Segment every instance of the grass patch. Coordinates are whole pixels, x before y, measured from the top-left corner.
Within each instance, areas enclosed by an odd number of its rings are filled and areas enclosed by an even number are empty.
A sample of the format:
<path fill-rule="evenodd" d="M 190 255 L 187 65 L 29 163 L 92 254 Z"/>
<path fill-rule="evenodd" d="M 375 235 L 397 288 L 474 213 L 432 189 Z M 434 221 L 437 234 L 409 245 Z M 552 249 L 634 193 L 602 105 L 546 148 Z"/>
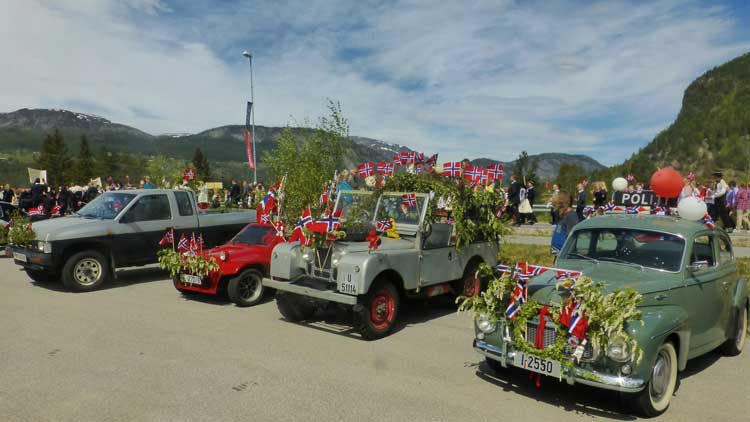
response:
<path fill-rule="evenodd" d="M 498 262 L 507 265 L 513 265 L 519 262 L 528 262 L 532 264 L 546 266 L 552 266 L 555 258 L 550 252 L 550 246 L 546 245 L 533 245 L 509 243 L 503 243 L 500 247 Z"/>

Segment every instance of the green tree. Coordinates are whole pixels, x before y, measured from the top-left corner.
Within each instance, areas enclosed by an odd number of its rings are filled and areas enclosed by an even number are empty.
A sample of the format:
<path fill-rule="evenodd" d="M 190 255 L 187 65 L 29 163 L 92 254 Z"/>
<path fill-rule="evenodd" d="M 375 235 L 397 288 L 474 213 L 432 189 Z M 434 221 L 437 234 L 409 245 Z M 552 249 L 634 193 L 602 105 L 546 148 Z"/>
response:
<path fill-rule="evenodd" d="M 114 175 L 118 170 L 119 167 L 117 154 L 111 151 L 104 145 L 100 150 L 97 159 L 98 174 L 100 174 L 103 178 Z"/>
<path fill-rule="evenodd" d="M 94 158 L 89 146 L 89 144 L 85 134 L 81 136 L 78 156 L 75 165 L 73 174 L 74 178 L 73 183 L 86 184 L 94 177 Z"/>
<path fill-rule="evenodd" d="M 517 176 L 518 180 L 524 183 L 530 180 L 537 182 L 536 172 L 538 163 L 536 159 L 529 157 L 527 151 L 522 151 L 517 160 L 514 162 L 513 169 L 514 174 Z"/>
<path fill-rule="evenodd" d="M 577 192 L 576 185 L 587 177 L 586 171 L 580 165 L 569 163 L 561 163 L 559 174 L 557 180 L 557 184 L 561 187 L 559 188 L 573 195 Z"/>
<path fill-rule="evenodd" d="M 62 135 L 58 129 L 55 129 L 53 133 L 46 135 L 42 145 L 41 151 L 36 161 L 40 169 L 47 170 L 47 183 L 51 186 L 56 186 L 65 184 L 66 180 L 66 172 L 70 167 L 71 158 L 70 157 Z"/>
<path fill-rule="evenodd" d="M 307 206 L 316 207 L 324 184 L 332 178 L 335 172 L 343 166 L 343 147 L 349 136 L 348 120 L 343 115 L 340 104 L 329 100 L 328 107 L 329 115 L 320 119 L 314 131 L 305 133 L 300 141 L 289 127 L 285 128 L 279 139 L 277 148 L 265 153 L 262 160 L 268 167 L 271 177 L 277 179 L 287 176 L 284 192 L 283 216 L 290 221 L 296 220 Z"/>
<path fill-rule="evenodd" d="M 192 160 L 192 164 L 196 171 L 196 179 L 198 180 L 207 181 L 211 176 L 210 166 L 206 154 L 205 156 L 200 147 L 196 147 Z"/>
<path fill-rule="evenodd" d="M 158 155 L 151 158 L 146 166 L 147 174 L 141 176 L 149 176 L 154 184 L 158 187 L 162 187 L 162 180 L 165 179 L 171 184 L 175 183 L 182 179 L 182 173 L 185 167 L 185 163 L 177 160 L 172 160 L 162 155 Z"/>

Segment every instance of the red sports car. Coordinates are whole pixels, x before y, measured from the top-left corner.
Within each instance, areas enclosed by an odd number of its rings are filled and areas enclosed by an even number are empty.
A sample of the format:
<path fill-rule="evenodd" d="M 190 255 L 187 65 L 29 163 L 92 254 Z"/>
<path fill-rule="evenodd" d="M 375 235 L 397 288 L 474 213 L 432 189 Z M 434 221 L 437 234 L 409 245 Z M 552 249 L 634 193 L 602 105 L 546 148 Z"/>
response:
<path fill-rule="evenodd" d="M 182 292 L 196 292 L 208 294 L 219 294 L 225 291 L 231 301 L 242 307 L 252 306 L 260 302 L 264 296 L 265 290 L 262 284 L 262 278 L 269 273 L 272 249 L 277 244 L 285 241 L 276 235 L 276 230 L 272 225 L 251 223 L 246 226 L 231 240 L 223 245 L 204 252 L 207 257 L 214 257 L 220 268 L 219 272 L 213 272 L 206 277 L 181 274 L 174 282 L 175 287 Z"/>

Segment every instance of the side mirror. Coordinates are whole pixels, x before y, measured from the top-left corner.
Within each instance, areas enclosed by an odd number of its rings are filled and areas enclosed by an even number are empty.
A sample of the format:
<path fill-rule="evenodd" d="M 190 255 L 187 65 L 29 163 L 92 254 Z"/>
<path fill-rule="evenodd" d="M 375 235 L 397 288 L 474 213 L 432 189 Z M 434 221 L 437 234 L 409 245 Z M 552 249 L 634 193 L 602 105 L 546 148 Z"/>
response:
<path fill-rule="evenodd" d="M 699 261 L 695 261 L 693 262 L 688 266 L 688 270 L 692 273 L 698 272 L 709 267 L 709 262 L 706 260 L 703 260 Z"/>
<path fill-rule="evenodd" d="M 129 213 L 126 213 L 120 218 L 119 223 L 126 224 L 131 223 L 134 221 L 133 214 Z"/>

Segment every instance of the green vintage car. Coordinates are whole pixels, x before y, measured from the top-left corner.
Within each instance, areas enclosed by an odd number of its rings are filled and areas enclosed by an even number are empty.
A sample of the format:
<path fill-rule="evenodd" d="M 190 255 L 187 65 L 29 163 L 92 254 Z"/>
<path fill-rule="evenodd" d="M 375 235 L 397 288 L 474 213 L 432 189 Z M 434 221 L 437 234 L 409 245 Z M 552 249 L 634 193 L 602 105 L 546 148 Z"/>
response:
<path fill-rule="evenodd" d="M 642 322 L 626 322 L 626 331 L 634 337 L 643 353 L 639 361 L 635 360 L 633 351 L 624 342 L 616 341 L 597 349 L 588 344 L 579 363 L 568 364 L 530 357 L 517 350 L 502 321 L 494 323 L 486 316 L 480 316 L 475 325 L 474 349 L 486 357 L 487 367 L 497 372 L 511 366 L 521 367 L 558 378 L 572 385 L 577 383 L 620 392 L 637 412 L 645 416 L 656 416 L 666 411 L 677 385 L 678 372 L 684 370 L 689 360 L 719 348 L 728 356 L 741 354 L 747 337 L 749 281 L 739 275 L 729 236 L 722 230 L 675 217 L 610 215 L 589 219 L 577 225 L 568 238 L 557 259 L 555 267 L 581 272 L 594 280 L 606 283 L 606 291 L 631 287 L 644 296 L 641 304 Z M 555 274 L 548 272 L 529 280 L 528 298 L 542 304 L 562 303 L 561 292 L 555 288 Z M 553 323 L 546 322 L 544 348 L 556 341 L 557 332 Z M 532 341 L 536 335 L 538 320 L 531 319 L 527 322 L 526 339 Z M 575 347 L 565 347 L 564 356 L 571 356 Z"/>

